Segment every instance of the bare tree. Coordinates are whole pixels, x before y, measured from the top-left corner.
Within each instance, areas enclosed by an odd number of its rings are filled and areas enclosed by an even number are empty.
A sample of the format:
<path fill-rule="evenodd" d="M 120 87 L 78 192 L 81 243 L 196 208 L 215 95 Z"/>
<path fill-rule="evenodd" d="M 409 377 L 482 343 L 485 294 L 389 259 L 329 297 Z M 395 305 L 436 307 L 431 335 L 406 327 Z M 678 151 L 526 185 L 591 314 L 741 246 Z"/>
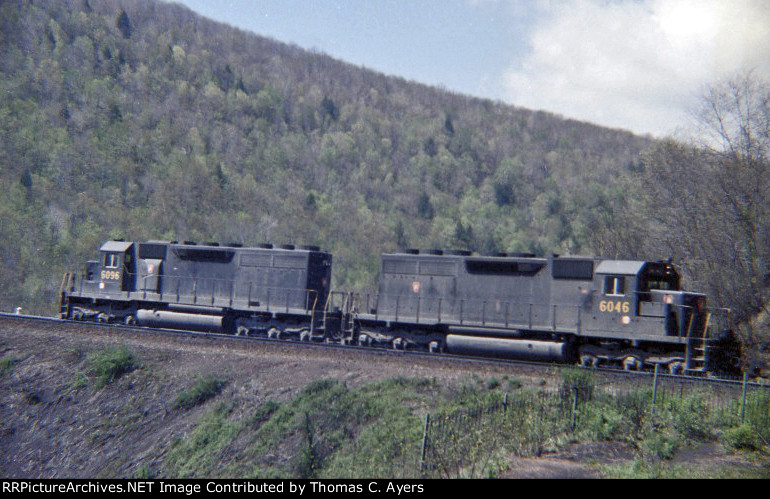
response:
<path fill-rule="evenodd" d="M 650 242 L 654 247 L 666 249 L 683 264 L 689 277 L 703 286 L 718 304 L 729 308 L 742 337 L 749 364 L 756 364 L 760 353 L 767 351 L 770 344 L 770 332 L 766 317 L 770 312 L 770 168 L 770 83 L 749 72 L 707 88 L 696 111 L 696 134 L 691 145 L 670 140 L 659 144 L 645 157 L 644 194 L 645 212 L 651 221 Z"/>

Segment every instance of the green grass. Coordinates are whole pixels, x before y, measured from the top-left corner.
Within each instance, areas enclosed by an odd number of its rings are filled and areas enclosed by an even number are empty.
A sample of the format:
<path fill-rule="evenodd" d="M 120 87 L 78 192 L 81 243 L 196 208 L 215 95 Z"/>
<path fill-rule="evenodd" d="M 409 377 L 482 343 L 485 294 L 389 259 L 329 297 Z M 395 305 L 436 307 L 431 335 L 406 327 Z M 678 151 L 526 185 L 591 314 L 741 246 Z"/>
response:
<path fill-rule="evenodd" d="M 94 375 L 96 388 L 101 388 L 111 383 L 123 375 L 139 367 L 137 357 L 124 345 L 116 347 L 110 347 L 105 349 L 90 353 L 87 358 L 87 363 L 89 367 L 89 371 Z"/>
<path fill-rule="evenodd" d="M 0 376 L 10 375 L 13 367 L 19 360 L 11 356 L 5 356 L 0 359 Z"/>
<path fill-rule="evenodd" d="M 243 417 L 243 413 L 222 404 L 202 417 L 193 431 L 175 443 L 164 464 L 168 476 L 196 477 L 213 476 L 324 478 L 388 477 L 413 476 L 418 463 L 424 416 L 433 406 L 439 391 L 434 380 L 396 378 L 352 389 L 337 380 L 320 380 L 309 383 L 294 399 L 284 402 L 266 401 Z M 446 394 L 438 394 L 440 400 Z"/>
<path fill-rule="evenodd" d="M 175 409 L 189 409 L 203 403 L 219 394 L 227 382 L 214 375 L 208 375 L 206 376 L 199 376 L 191 387 L 178 395 L 171 406 Z"/>
<path fill-rule="evenodd" d="M 761 466 L 736 468 L 717 465 L 710 466 L 681 464 L 673 465 L 668 461 L 662 460 L 651 460 L 640 457 L 628 463 L 603 467 L 602 471 L 604 476 L 608 478 L 647 479 L 754 479 L 770 478 L 770 468 Z"/>
<path fill-rule="evenodd" d="M 229 420 L 229 416 L 232 410 L 232 406 L 222 403 L 204 415 L 198 421 L 196 428 L 185 438 L 174 441 L 166 459 L 165 465 L 170 471 L 169 475 L 178 478 L 183 478 L 213 476 L 221 476 L 219 457 L 227 448 L 241 430 L 243 425 L 238 422 Z"/>
<path fill-rule="evenodd" d="M 760 431 L 752 425 L 744 423 L 739 426 L 727 429 L 721 436 L 721 441 L 727 446 L 735 450 L 758 451 L 762 449 L 764 443 Z"/>
<path fill-rule="evenodd" d="M 471 378 L 458 385 L 441 386 L 431 379 L 396 378 L 351 388 L 336 380 L 313 380 L 292 399 L 280 401 L 268 400 L 255 407 L 221 404 L 201 417 L 192 431 L 175 442 L 164 463 L 162 474 L 182 477 L 339 478 L 496 477 L 503 473 L 511 455 L 536 456 L 557 450 L 572 442 L 626 441 L 638 456 L 633 462 L 604 469 L 605 474 L 618 477 L 707 477 L 712 471 L 670 464 L 681 449 L 717 441 L 729 448 L 759 456 L 767 456 L 766 426 L 737 425 L 734 405 L 709 406 L 701 392 L 659 398 L 654 419 L 651 412 L 652 392 L 646 385 L 625 391 L 609 390 L 592 380 L 593 373 L 568 370 L 556 392 L 546 392 L 539 388 L 523 388 L 518 380 Z M 429 449 L 426 468 L 420 472 L 421 447 L 426 414 L 430 414 Z M 208 386 L 217 384 L 200 378 L 180 399 L 199 400 L 195 393 L 214 393 Z M 761 409 L 768 406 L 759 395 L 756 401 L 749 399 L 752 417 L 763 422 Z M 762 468 L 735 471 L 735 476 L 762 476 Z M 508 391 L 507 405 L 503 407 L 503 390 L 506 385 L 515 387 Z M 727 470 L 719 476 L 733 477 Z"/>
<path fill-rule="evenodd" d="M 767 456 L 768 409 L 770 405 L 765 391 L 748 395 L 745 420 L 757 422 L 750 425 L 739 426 L 740 400 L 716 400 L 714 394 L 702 390 L 667 392 L 659 391 L 654 416 L 652 411 L 653 389 L 648 386 L 618 386 L 596 382 L 591 371 L 576 369 L 564 369 L 558 392 L 522 389 L 509 393 L 506 417 L 491 391 L 486 403 L 481 395 L 475 400 L 478 404 L 476 411 L 460 410 L 446 414 L 437 414 L 431 443 L 432 477 L 473 477 L 496 476 L 506 467 L 505 460 L 498 461 L 493 457 L 501 452 L 521 456 L 539 456 L 545 452 L 552 452 L 569 443 L 612 441 L 626 442 L 637 454 L 636 462 L 609 471 L 614 476 L 656 477 L 698 476 L 697 469 L 670 465 L 680 450 L 690 446 L 719 440 L 727 447 L 760 456 Z M 750 470 L 735 471 L 739 475 L 763 475 Z"/>

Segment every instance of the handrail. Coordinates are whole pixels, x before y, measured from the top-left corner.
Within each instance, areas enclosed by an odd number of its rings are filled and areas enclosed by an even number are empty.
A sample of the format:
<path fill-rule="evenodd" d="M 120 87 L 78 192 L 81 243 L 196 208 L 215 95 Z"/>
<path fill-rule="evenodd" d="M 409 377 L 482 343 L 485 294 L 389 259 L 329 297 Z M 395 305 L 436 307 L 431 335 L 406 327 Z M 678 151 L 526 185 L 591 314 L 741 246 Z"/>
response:
<path fill-rule="evenodd" d="M 226 306 L 232 307 L 244 302 L 246 307 L 272 311 L 282 311 L 289 313 L 292 308 L 300 308 L 308 311 L 315 310 L 319 301 L 318 291 L 313 289 L 282 286 L 263 287 L 252 281 L 244 282 L 229 279 L 211 278 L 197 278 L 169 275 L 164 276 L 169 282 L 165 282 L 163 288 L 149 291 L 146 285 L 133 291 L 101 289 L 97 286 L 102 280 L 87 281 L 84 273 L 73 273 L 68 281 L 66 273 L 62 284 L 73 283 L 68 292 L 77 296 L 114 297 L 123 298 L 128 300 L 137 298 L 150 301 L 160 301 L 184 305 L 196 305 L 204 307 Z M 80 277 L 79 290 L 75 291 L 74 285 Z M 253 301 L 260 296 L 266 298 L 260 302 Z"/>
<path fill-rule="evenodd" d="M 142 300 L 208 307 L 232 307 L 253 310 L 290 313 L 291 309 L 303 309 L 314 314 L 319 311 L 318 306 L 323 300 L 323 323 L 339 298 L 342 312 L 348 314 L 365 298 L 367 306 L 366 315 L 373 313 L 374 319 L 397 322 L 442 323 L 451 322 L 463 325 L 478 325 L 495 328 L 525 328 L 549 331 L 569 330 L 581 335 L 584 325 L 582 305 L 555 304 L 538 304 L 507 299 L 482 298 L 475 300 L 432 297 L 419 294 L 413 296 L 400 294 L 356 293 L 330 290 L 324 301 L 317 290 L 279 286 L 265 287 L 253 281 L 241 282 L 236 280 L 210 277 L 193 277 L 170 274 L 159 276 L 143 276 L 143 285 L 134 291 L 98 289 L 99 280 L 86 281 L 85 273 L 72 273 L 63 277 L 62 286 L 75 295 L 78 287 L 80 296 L 113 297 L 130 300 L 140 296 Z M 726 311 L 729 320 L 729 309 L 709 309 L 703 322 L 703 338 L 707 339 L 718 310 Z M 679 332 L 679 337 L 690 338 L 695 334 L 696 314 L 691 313 L 686 329 Z M 147 290 L 147 280 L 163 277 L 163 286 L 154 290 Z M 689 305 L 668 304 L 679 309 L 693 309 Z M 372 301 L 377 305 L 373 310 L 368 307 Z"/>
<path fill-rule="evenodd" d="M 352 301 L 368 304 L 375 302 L 378 306 L 372 310 L 367 307 L 366 314 L 371 314 L 373 319 L 379 321 L 431 323 L 456 323 L 460 325 L 474 325 L 497 328 L 524 328 L 551 331 L 569 330 L 582 335 L 585 325 L 585 305 L 518 302 L 514 300 L 497 300 L 488 297 L 471 300 L 460 298 L 453 300 L 442 297 L 433 298 L 422 295 L 409 296 L 401 294 L 355 293 Z M 696 314 L 690 314 L 688 327 L 677 336 L 681 338 L 691 337 L 695 334 Z M 713 318 L 711 314 L 713 310 L 708 308 L 704 321 L 704 338 Z M 678 310 L 693 309 L 690 305 L 678 304 L 666 304 Z"/>

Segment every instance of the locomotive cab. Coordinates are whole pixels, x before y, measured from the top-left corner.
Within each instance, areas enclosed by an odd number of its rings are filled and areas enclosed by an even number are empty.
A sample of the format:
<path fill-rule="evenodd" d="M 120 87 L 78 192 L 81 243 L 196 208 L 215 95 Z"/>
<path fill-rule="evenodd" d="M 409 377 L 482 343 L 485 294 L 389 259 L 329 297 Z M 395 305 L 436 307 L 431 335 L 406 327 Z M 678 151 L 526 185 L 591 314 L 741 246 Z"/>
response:
<path fill-rule="evenodd" d="M 98 292 L 110 294 L 133 290 L 136 272 L 133 246 L 133 242 L 115 241 L 108 241 L 100 249 L 100 259 L 97 263 L 95 270 L 92 263 L 87 270 L 89 275 L 97 282 Z"/>
<path fill-rule="evenodd" d="M 595 274 L 595 284 L 599 295 L 593 304 L 593 327 L 605 331 L 613 331 L 623 334 L 638 314 L 639 306 L 639 296 L 637 292 L 639 281 L 639 277 L 646 262 L 639 261 L 603 261 L 597 266 Z"/>
<path fill-rule="evenodd" d="M 705 295 L 681 291 L 681 276 L 673 265 L 667 262 L 624 261 L 604 261 L 597 267 L 595 285 L 600 297 L 593 303 L 594 321 L 593 327 L 620 335 L 631 331 L 647 336 L 659 336 L 678 337 L 703 336 L 705 325 Z"/>

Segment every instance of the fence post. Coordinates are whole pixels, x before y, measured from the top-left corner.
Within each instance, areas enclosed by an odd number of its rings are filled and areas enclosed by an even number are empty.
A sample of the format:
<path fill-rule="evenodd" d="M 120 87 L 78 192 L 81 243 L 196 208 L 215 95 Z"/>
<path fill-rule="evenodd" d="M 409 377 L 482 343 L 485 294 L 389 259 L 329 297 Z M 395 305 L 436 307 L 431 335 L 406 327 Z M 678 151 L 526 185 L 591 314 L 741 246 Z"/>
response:
<path fill-rule="evenodd" d="M 575 400 L 572 401 L 572 430 L 574 433 L 575 429 L 575 426 L 577 426 L 577 404 L 578 390 L 577 386 L 573 385 L 572 389 L 575 393 Z"/>
<path fill-rule="evenodd" d="M 505 392 L 504 396 L 503 405 L 503 416 L 504 421 L 507 417 L 508 399 L 509 394 L 508 393 L 508 392 Z"/>
<path fill-rule="evenodd" d="M 578 387 L 574 385 L 573 384 L 574 397 L 572 411 L 572 420 L 571 431 L 574 432 L 576 427 L 576 417 L 578 401 Z"/>
<path fill-rule="evenodd" d="M 424 473 L 428 434 L 430 419 L 430 414 L 426 414 L 425 418 L 423 439 L 421 448 L 420 469 L 421 474 Z"/>
<path fill-rule="evenodd" d="M 656 402 L 657 398 L 658 376 L 660 364 L 656 363 L 655 365 L 654 376 L 653 397 L 652 406 L 651 417 L 653 429 L 655 428 L 655 423 L 654 418 L 655 420 Z"/>
<path fill-rule="evenodd" d="M 745 371 L 743 377 L 742 395 L 741 418 L 741 424 L 745 423 L 745 415 L 747 395 L 747 383 L 748 375 Z"/>

